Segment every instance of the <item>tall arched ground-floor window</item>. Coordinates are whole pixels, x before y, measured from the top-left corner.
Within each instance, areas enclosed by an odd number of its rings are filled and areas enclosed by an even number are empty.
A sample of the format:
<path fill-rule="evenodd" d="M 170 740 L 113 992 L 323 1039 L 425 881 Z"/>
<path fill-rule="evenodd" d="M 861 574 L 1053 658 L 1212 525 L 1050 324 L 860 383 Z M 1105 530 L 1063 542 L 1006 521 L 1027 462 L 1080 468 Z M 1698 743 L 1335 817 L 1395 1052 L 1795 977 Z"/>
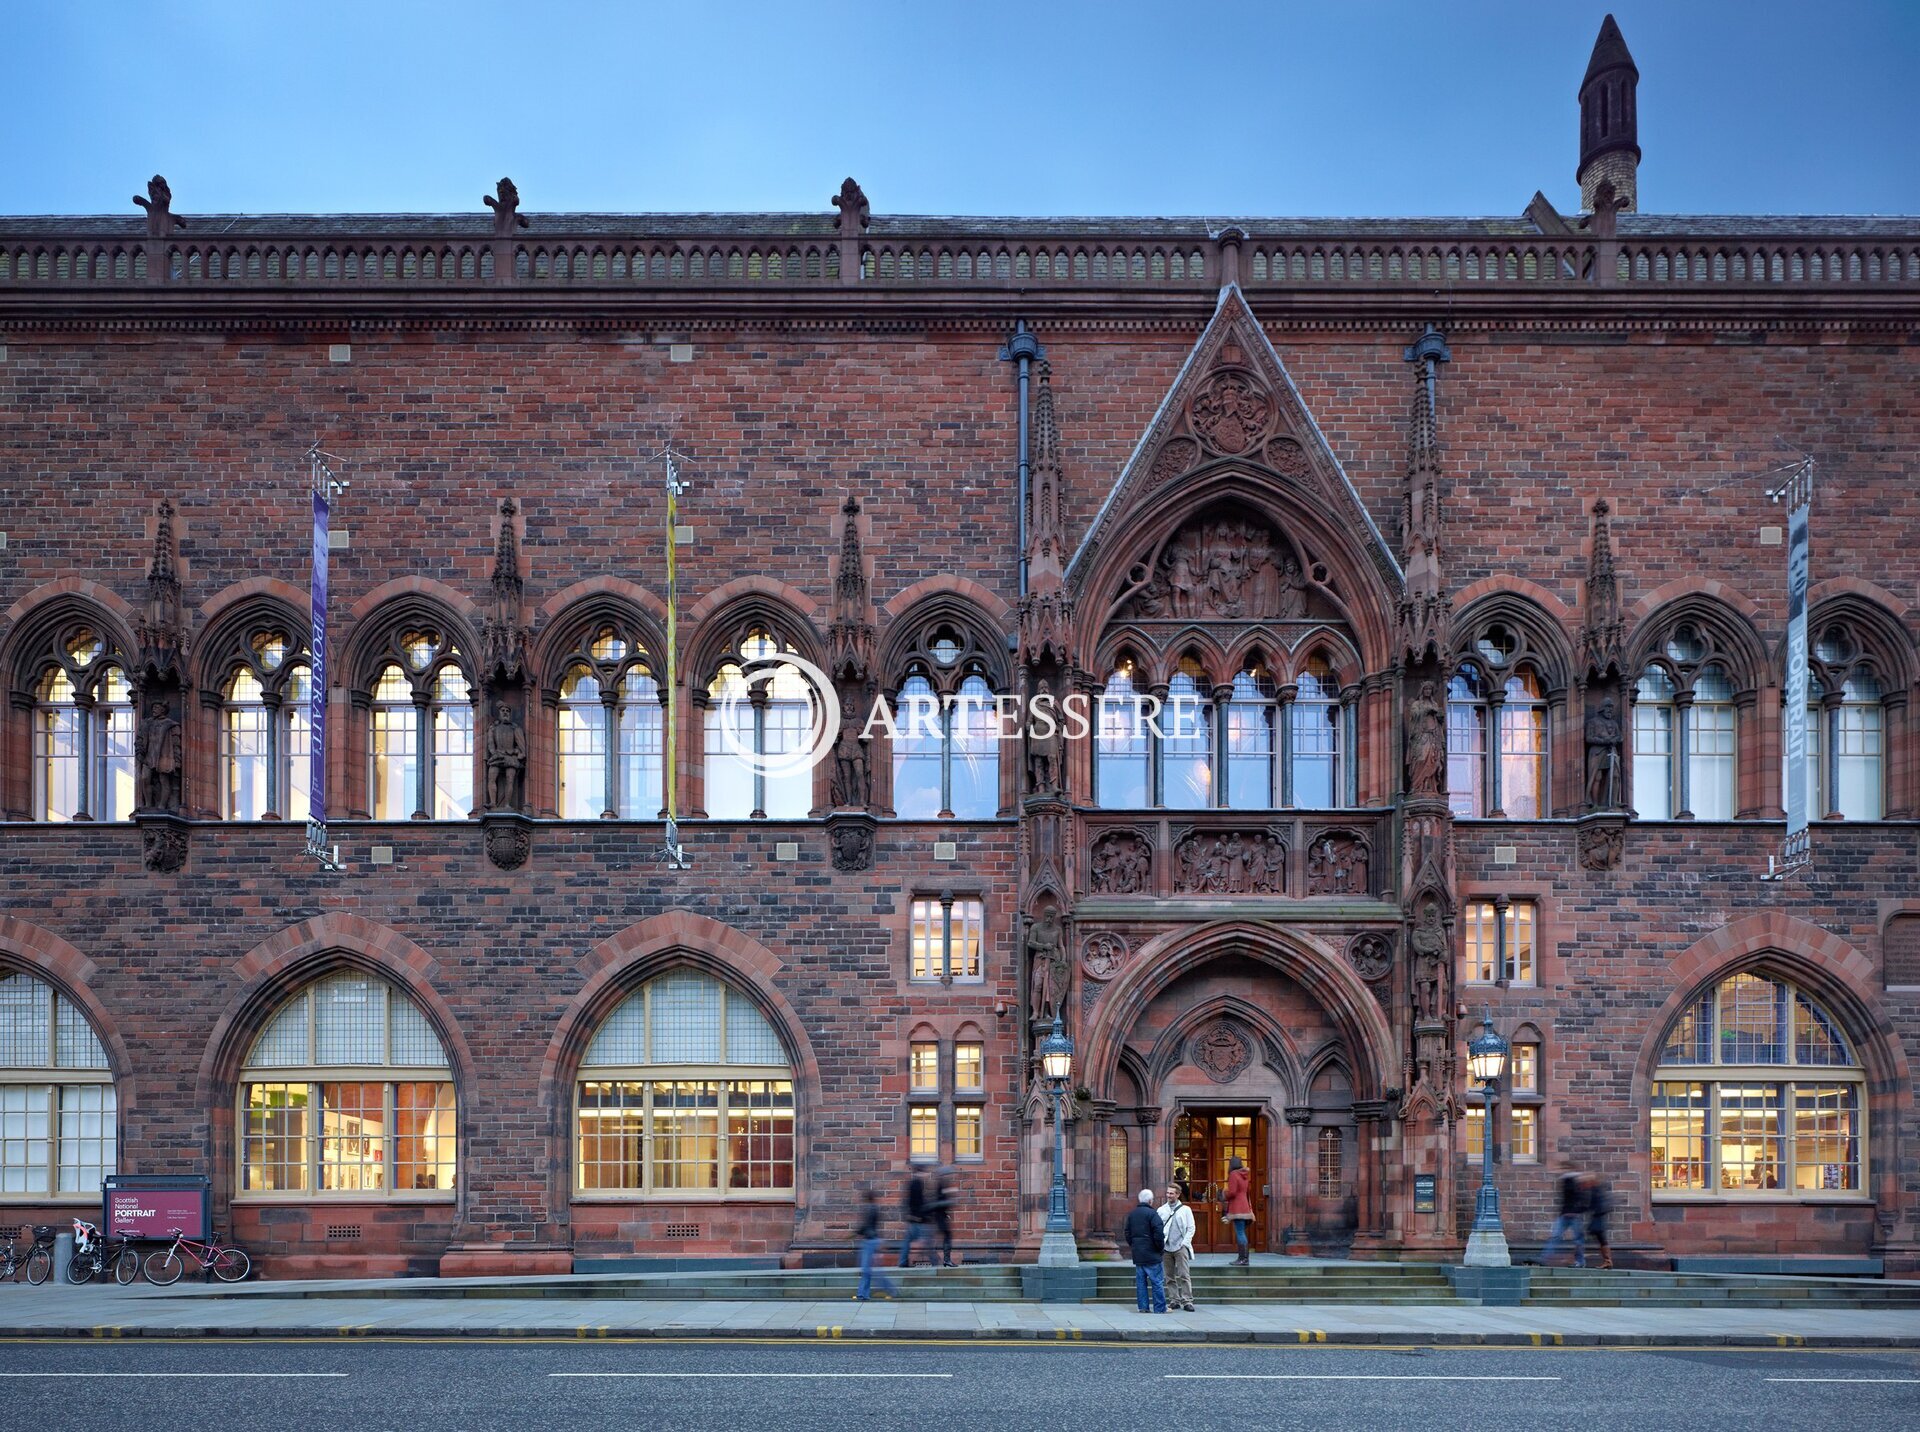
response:
<path fill-rule="evenodd" d="M 0 972 L 0 1204 L 73 1198 L 99 1200 L 103 1178 L 117 1170 L 117 1096 L 104 1048 L 81 1011 L 46 982 L 23 972 Z"/>
<path fill-rule="evenodd" d="M 1699 994 L 1668 1029 L 1653 1081 L 1650 1129 L 1651 1188 L 1655 1200 L 1713 1199 L 1802 1200 L 1864 1195 L 1868 1187 L 1865 1071 L 1837 1021 L 1814 999 L 1784 980 L 1750 972 L 1733 975 Z"/>
<path fill-rule="evenodd" d="M 710 1201 L 792 1201 L 795 1185 L 795 1110 L 793 1077 L 787 1053 L 773 1027 L 750 999 L 711 976 L 692 970 L 674 970 L 652 979 L 614 1008 L 597 1031 L 578 1072 L 575 1105 L 575 1197 Z"/>
<path fill-rule="evenodd" d="M 318 980 L 284 1002 L 254 1040 L 241 1071 L 238 1093 L 239 1158 L 236 1197 L 245 1200 L 288 1200 L 451 1199 L 458 1175 L 457 1121 L 454 1086 L 445 1049 L 427 1017 L 407 996 L 372 975 L 344 971 Z"/>

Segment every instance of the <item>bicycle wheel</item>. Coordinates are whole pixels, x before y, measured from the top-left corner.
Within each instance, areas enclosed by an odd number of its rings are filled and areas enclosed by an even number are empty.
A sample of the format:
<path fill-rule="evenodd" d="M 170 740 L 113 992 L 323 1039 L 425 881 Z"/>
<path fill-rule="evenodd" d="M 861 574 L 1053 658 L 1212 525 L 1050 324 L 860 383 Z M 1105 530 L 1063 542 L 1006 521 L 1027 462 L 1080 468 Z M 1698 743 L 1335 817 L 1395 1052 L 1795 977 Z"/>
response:
<path fill-rule="evenodd" d="M 116 1283 L 122 1286 L 130 1285 L 139 1277 L 141 1261 L 136 1248 L 131 1242 L 122 1247 L 113 1264 L 113 1272 Z"/>
<path fill-rule="evenodd" d="M 150 1255 L 144 1265 L 146 1275 L 149 1281 L 158 1286 L 168 1286 L 177 1281 L 184 1270 L 184 1265 L 176 1250 L 170 1246 Z"/>
<path fill-rule="evenodd" d="M 28 1280 L 31 1285 L 38 1286 L 47 1282 L 52 1275 L 53 1261 L 51 1249 L 43 1245 L 36 1245 L 28 1257 L 26 1265 Z"/>
<path fill-rule="evenodd" d="M 77 1285 L 89 1282 L 98 1270 L 96 1255 L 76 1252 L 70 1259 L 66 1269 L 66 1279 L 69 1283 Z"/>
<path fill-rule="evenodd" d="M 215 1277 L 224 1282 L 234 1283 L 244 1280 L 250 1272 L 250 1257 L 245 1251 L 236 1247 L 225 1247 L 214 1253 L 211 1263 L 211 1269 Z"/>

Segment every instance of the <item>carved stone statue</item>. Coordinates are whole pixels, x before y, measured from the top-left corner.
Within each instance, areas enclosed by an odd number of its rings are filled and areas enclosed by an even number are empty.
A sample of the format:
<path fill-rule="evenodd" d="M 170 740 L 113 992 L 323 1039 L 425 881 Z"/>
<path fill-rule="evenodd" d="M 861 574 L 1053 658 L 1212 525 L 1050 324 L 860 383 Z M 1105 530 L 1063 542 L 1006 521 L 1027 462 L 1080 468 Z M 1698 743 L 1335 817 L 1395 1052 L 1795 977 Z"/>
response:
<path fill-rule="evenodd" d="M 1415 958 L 1415 1012 L 1417 1021 L 1433 1023 L 1443 1020 L 1445 978 L 1449 957 L 1448 942 L 1438 901 L 1430 897 L 1422 903 L 1409 941 Z"/>
<path fill-rule="evenodd" d="M 1065 944 L 1059 911 L 1050 905 L 1027 928 L 1026 943 L 1030 964 L 1030 1005 L 1032 1017 L 1036 1022 L 1051 1021 L 1055 1014 L 1063 1012 L 1071 977 L 1071 960 Z"/>
<path fill-rule="evenodd" d="M 171 715 L 168 703 L 162 698 L 149 703 L 147 720 L 141 723 L 136 734 L 135 751 L 142 807 L 150 810 L 169 811 L 178 809 L 181 802 L 181 785 L 183 769 L 183 740 L 181 726 Z"/>
<path fill-rule="evenodd" d="M 529 228 L 529 219 L 519 214 L 520 197 L 515 184 L 510 178 L 504 177 L 498 181 L 496 196 L 483 196 L 484 204 L 494 211 L 494 232 L 497 237 L 509 236 L 515 228 Z"/>
<path fill-rule="evenodd" d="M 148 236 L 153 237 L 164 237 L 176 230 L 186 230 L 187 224 L 171 211 L 171 192 L 169 184 L 163 176 L 156 174 L 149 180 L 147 196 L 134 195 L 131 201 L 146 211 Z"/>
<path fill-rule="evenodd" d="M 1596 810 L 1618 809 L 1620 802 L 1620 748 L 1623 737 L 1623 725 L 1615 713 L 1615 702 L 1611 696 L 1602 701 L 1598 710 L 1589 713 L 1585 722 L 1585 739 L 1588 775 L 1587 798 L 1589 806 Z"/>
<path fill-rule="evenodd" d="M 487 773 L 487 808 L 495 810 L 519 810 L 522 804 L 526 755 L 526 745 L 524 733 L 510 705 L 501 701 L 494 707 L 494 717 L 488 727 L 485 745 Z"/>
<path fill-rule="evenodd" d="M 830 799 L 833 806 L 843 809 L 864 809 L 870 804 L 871 786 L 867 744 L 863 737 L 862 715 L 855 702 L 843 697 L 841 703 L 841 722 L 834 752 L 834 763 L 830 786 Z"/>
<path fill-rule="evenodd" d="M 1053 718 L 1046 723 L 1030 722 L 1026 745 L 1027 792 L 1037 795 L 1056 794 L 1065 789 L 1062 777 L 1062 734 L 1060 728 L 1061 709 L 1049 700 L 1049 715 Z M 1045 735 L 1038 734 L 1038 728 L 1043 723 L 1050 728 Z"/>
<path fill-rule="evenodd" d="M 1446 756 L 1444 715 L 1435 695 L 1433 681 L 1422 682 L 1418 697 L 1409 705 L 1406 714 L 1409 786 L 1410 793 L 1418 795 L 1438 795 L 1443 792 Z"/>

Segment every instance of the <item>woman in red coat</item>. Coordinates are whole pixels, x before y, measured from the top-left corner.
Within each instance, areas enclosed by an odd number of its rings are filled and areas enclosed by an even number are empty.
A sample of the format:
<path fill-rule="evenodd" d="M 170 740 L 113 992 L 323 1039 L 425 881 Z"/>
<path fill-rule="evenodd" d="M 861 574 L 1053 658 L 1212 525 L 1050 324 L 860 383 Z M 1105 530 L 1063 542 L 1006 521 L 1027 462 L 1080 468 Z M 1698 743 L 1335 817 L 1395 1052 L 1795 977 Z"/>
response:
<path fill-rule="evenodd" d="M 1232 1224 L 1238 1255 L 1233 1266 L 1250 1266 L 1249 1229 L 1254 1217 L 1250 1193 L 1251 1176 L 1242 1160 L 1236 1156 L 1230 1159 L 1224 1194 L 1224 1216 Z"/>

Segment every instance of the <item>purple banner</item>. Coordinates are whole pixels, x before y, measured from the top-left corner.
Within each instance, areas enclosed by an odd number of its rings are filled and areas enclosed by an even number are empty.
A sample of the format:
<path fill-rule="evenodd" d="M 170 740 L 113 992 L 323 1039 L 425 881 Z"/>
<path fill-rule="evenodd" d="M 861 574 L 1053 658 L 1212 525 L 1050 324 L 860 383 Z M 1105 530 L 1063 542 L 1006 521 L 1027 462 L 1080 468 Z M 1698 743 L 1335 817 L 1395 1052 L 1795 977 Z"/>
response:
<path fill-rule="evenodd" d="M 308 853 L 326 860 L 328 854 L 325 807 L 326 791 L 326 737 L 328 546 L 329 505 L 324 478 L 313 491 L 313 543 L 310 640 L 311 678 Z"/>
<path fill-rule="evenodd" d="M 1804 495 L 1796 494 L 1798 500 L 1790 511 L 1787 538 L 1788 579 L 1788 634 L 1786 664 L 1786 718 L 1785 722 L 1787 849 L 1789 856 L 1806 844 L 1811 788 L 1807 770 L 1809 681 L 1807 635 L 1807 604 L 1810 562 L 1809 505 Z M 1827 758 L 1823 743 L 1821 759 Z"/>

